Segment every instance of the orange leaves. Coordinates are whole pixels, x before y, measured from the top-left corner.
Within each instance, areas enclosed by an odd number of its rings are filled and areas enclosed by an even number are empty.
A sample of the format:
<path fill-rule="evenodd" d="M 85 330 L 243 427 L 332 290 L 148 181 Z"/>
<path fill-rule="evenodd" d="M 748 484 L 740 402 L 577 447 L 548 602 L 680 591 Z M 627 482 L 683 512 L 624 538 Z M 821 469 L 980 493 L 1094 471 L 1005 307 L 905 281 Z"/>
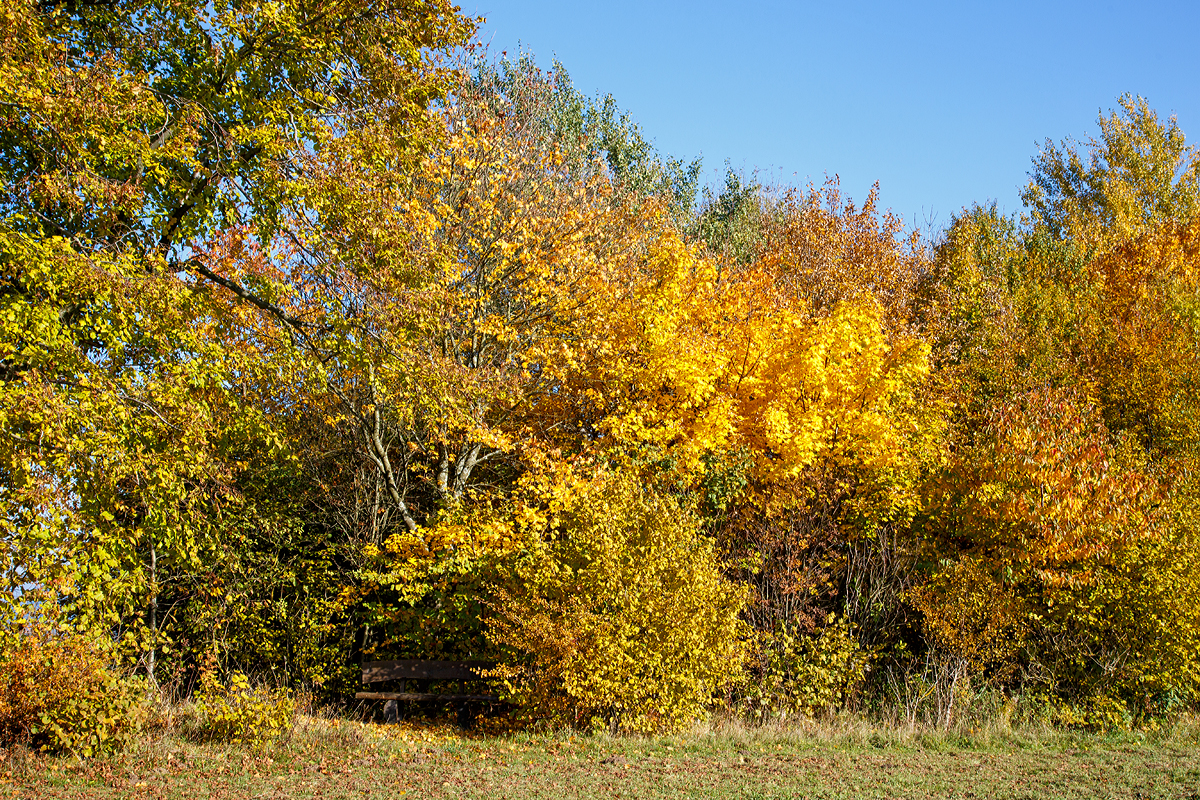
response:
<path fill-rule="evenodd" d="M 1157 489 L 1153 481 L 1135 469 L 1123 468 L 1094 409 L 1080 403 L 1070 391 L 1034 390 L 990 413 L 974 445 L 962 450 L 934 508 L 969 552 L 976 553 L 994 568 L 1006 567 L 1054 586 L 1086 580 L 1088 571 L 1110 560 L 1115 549 L 1132 545 L 1155 530 L 1157 520 L 1153 510 Z"/>
<path fill-rule="evenodd" d="M 922 616 L 922 632 L 927 641 L 945 655 L 966 661 L 972 669 L 980 671 L 1013 658 L 1021 645 L 1025 632 L 1024 610 L 1010 587 L 997 580 L 989 571 L 992 565 L 965 558 L 945 565 L 931 580 L 911 592 L 910 600 Z"/>
<path fill-rule="evenodd" d="M 1088 336 L 1074 346 L 1084 367 L 1095 377 L 1098 397 L 1111 426 L 1133 432 L 1151 451 L 1171 457 L 1194 457 L 1200 429 L 1200 412 L 1194 385 L 1196 375 L 1200 373 L 1200 353 L 1195 344 L 1200 331 L 1200 274 L 1196 266 L 1200 250 L 1200 218 L 1184 226 L 1168 222 L 1136 238 L 1116 245 L 1089 265 L 1094 303 L 1084 324 Z"/>
<path fill-rule="evenodd" d="M 1195 381 L 1199 370 L 1196 259 L 1199 160 L 1173 120 L 1161 122 L 1141 99 L 1125 97 L 1120 112 L 1102 119 L 1100 139 L 1043 150 L 1025 198 L 1034 213 L 1029 226 L 1001 217 L 994 210 L 976 208 L 955 221 L 922 288 L 921 322 L 936 343 L 941 378 L 958 401 L 957 430 L 944 470 L 927 495 L 928 527 L 939 556 L 956 563 L 969 559 L 1022 600 L 1028 615 L 1028 658 L 1046 668 L 1063 691 L 1149 697 L 1144 686 L 1157 685 L 1188 696 L 1196 685 L 1190 664 L 1196 641 L 1192 531 L 1174 515 L 1194 500 L 1186 476 L 1195 464 L 1200 417 Z M 952 591 L 943 609 L 927 613 L 927 635 L 936 640 L 939 615 L 955 605 Z"/>
<path fill-rule="evenodd" d="M 889 213 L 879 213 L 876 186 L 861 207 L 842 197 L 836 176 L 819 189 L 810 185 L 806 193 L 787 188 L 779 197 L 758 196 L 757 230 L 747 264 L 770 277 L 769 292 L 788 303 L 796 313 L 818 318 L 829 315 L 838 304 L 873 297 L 883 311 L 882 317 L 890 333 L 907 325 L 912 293 L 925 259 L 915 236 L 899 239 L 903 222 Z"/>

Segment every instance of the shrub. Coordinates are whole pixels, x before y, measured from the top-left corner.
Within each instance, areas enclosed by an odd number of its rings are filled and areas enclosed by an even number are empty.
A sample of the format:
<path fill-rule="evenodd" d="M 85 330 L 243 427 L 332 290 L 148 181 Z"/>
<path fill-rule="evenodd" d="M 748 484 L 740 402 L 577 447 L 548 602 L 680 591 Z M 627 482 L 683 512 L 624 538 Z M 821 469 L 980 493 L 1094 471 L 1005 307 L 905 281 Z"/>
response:
<path fill-rule="evenodd" d="M 921 632 L 928 648 L 927 662 L 933 666 L 935 695 L 939 724 L 948 728 L 952 722 L 956 704 L 970 695 L 972 679 L 991 669 L 1001 676 L 1010 671 L 1025 634 L 1022 608 L 1008 587 L 996 579 L 974 560 L 965 557 L 947 563 L 925 583 L 911 592 L 909 598 L 921 616 Z"/>
<path fill-rule="evenodd" d="M 788 624 L 780 625 L 775 632 L 762 635 L 759 641 L 757 666 L 753 671 L 742 701 L 744 709 L 752 716 L 762 720 L 774 715 L 803 714 L 807 716 L 834 710 L 844 704 L 852 690 L 864 680 L 868 658 L 861 648 L 848 621 L 830 615 L 824 628 L 813 634 L 801 634 Z"/>
<path fill-rule="evenodd" d="M 1021 607 L 1007 586 L 993 577 L 975 561 L 965 558 L 947 563 L 925 583 L 910 593 L 910 600 L 921 615 L 923 637 L 930 648 L 962 661 L 975 672 L 1012 661 L 1023 642 L 1024 626 Z"/>
<path fill-rule="evenodd" d="M 7 744 L 22 743 L 45 752 L 67 752 L 86 757 L 121 748 L 138 729 L 144 708 L 144 693 L 135 681 L 113 669 L 104 648 L 92 639 L 77 633 L 62 631 L 42 620 L 22 625 L 7 641 L 0 663 L 0 739 Z"/>
<path fill-rule="evenodd" d="M 237 671 L 230 673 L 227 684 L 219 680 L 215 656 L 210 654 L 201 673 L 199 685 L 193 695 L 198 733 L 203 739 L 258 746 L 264 745 L 292 727 L 295 715 L 295 704 L 286 690 L 253 687 L 245 674 Z"/>
<path fill-rule="evenodd" d="M 934 649 L 977 671 L 989 661 L 995 676 L 1007 661 L 1022 669 L 1022 693 L 1044 692 L 1066 706 L 1089 709 L 1077 716 L 1098 727 L 1128 715 L 1136 719 L 1172 712 L 1200 696 L 1200 554 L 1196 509 L 1200 492 L 1188 470 L 1153 463 L 1136 439 L 1108 431 L 1099 412 L 1079 390 L 1040 389 L 1027 392 L 989 410 L 972 442 L 958 449 L 946 473 L 931 483 L 929 530 L 946 555 L 956 554 L 912 601 L 922 615 L 922 633 Z M 1119 714 L 1110 708 L 1118 700 L 1127 707 Z"/>
<path fill-rule="evenodd" d="M 552 723 L 622 731 L 650 731 L 674 728 L 701 714 L 717 690 L 741 672 L 740 615 L 745 593 L 723 578 L 710 540 L 700 534 L 695 519 L 672 500 L 655 495 L 630 476 L 602 476 L 590 484 L 577 488 L 561 512 L 544 524 L 512 570 L 510 588 L 499 595 L 489 635 L 511 655 L 496 671 L 511 697 L 534 716 Z"/>

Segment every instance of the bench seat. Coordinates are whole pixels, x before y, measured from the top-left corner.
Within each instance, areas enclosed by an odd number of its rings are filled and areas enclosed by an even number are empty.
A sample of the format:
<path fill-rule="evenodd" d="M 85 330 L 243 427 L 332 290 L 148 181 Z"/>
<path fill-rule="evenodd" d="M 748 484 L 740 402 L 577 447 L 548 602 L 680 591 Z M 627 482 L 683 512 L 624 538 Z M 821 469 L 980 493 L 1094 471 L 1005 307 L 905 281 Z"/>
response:
<path fill-rule="evenodd" d="M 369 684 L 390 681 L 400 681 L 399 691 L 364 691 L 355 693 L 356 700 L 385 700 L 384 717 L 387 722 L 396 722 L 404 713 L 399 703 L 430 703 L 437 702 L 452 703 L 457 706 L 459 723 L 463 728 L 471 726 L 471 706 L 489 705 L 494 706 L 502 704 L 496 695 L 470 691 L 470 684 L 486 684 L 487 679 L 480 674 L 495 667 L 493 662 L 468 661 L 427 661 L 407 659 L 401 660 L 367 662 L 362 665 L 362 683 Z M 458 683 L 459 691 L 437 692 L 406 691 L 406 683 L 411 680 L 424 684 L 442 682 Z"/>
<path fill-rule="evenodd" d="M 472 702 L 495 702 L 499 699 L 495 695 L 485 694 L 441 694 L 398 692 L 359 692 L 354 696 L 358 699 L 381 700 L 394 700 L 408 702 L 420 702 L 438 700 Z"/>

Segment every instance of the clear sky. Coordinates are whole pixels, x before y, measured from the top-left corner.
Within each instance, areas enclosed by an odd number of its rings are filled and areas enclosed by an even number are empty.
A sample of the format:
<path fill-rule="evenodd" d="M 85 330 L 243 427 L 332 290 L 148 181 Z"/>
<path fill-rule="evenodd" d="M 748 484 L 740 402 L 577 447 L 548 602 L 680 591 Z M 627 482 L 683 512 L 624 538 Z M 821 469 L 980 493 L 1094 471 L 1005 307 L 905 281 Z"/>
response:
<path fill-rule="evenodd" d="M 771 181 L 798 185 L 839 174 L 844 191 L 860 201 L 878 180 L 882 201 L 912 225 L 943 225 L 966 204 L 995 200 L 1005 212 L 1017 211 L 1031 161 L 1046 138 L 1094 136 L 1098 112 L 1115 107 L 1121 93 L 1143 94 L 1163 117 L 1175 113 L 1190 141 L 1200 142 L 1200 0 L 1188 2 L 1004 2 L 759 2 L 724 3 L 633 0 L 581 3 L 534 0 L 459 0 L 465 13 L 488 18 L 480 36 L 495 54 L 524 46 L 546 68 L 557 55 L 581 92 L 613 94 L 663 153 L 688 158 L 703 155 L 706 181 L 719 183 L 726 158 L 738 169 L 759 170 Z"/>

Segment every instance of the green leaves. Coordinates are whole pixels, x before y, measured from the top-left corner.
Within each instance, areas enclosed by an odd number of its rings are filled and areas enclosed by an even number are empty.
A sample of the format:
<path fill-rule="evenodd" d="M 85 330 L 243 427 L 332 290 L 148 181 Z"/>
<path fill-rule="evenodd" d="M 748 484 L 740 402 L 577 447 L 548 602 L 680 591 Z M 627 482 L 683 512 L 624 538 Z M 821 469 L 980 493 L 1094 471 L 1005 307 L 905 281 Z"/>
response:
<path fill-rule="evenodd" d="M 272 528 L 307 501 L 281 420 L 271 415 L 285 404 L 278 363 L 262 356 L 271 339 L 268 325 L 245 326 L 241 301 L 286 321 L 286 299 L 269 280 L 250 280 L 245 287 L 200 261 L 222 229 L 274 233 L 284 210 L 303 203 L 313 153 L 350 129 L 385 124 L 400 158 L 413 162 L 429 139 L 427 107 L 445 88 L 447 74 L 434 64 L 437 50 L 460 45 L 472 27 L 443 2 L 325 4 L 220 2 L 199 7 L 136 0 L 55 8 L 18 0 L 0 14 L 0 359 L 0 514 L 9 585 L 55 586 L 78 626 L 99 632 L 122 628 L 151 670 L 165 623 L 245 528 Z M 277 472 L 291 473 L 288 500 L 256 496 Z"/>
<path fill-rule="evenodd" d="M 1119 100 L 1120 109 L 1100 118 L 1101 138 L 1088 140 L 1086 152 L 1071 141 L 1056 147 L 1050 140 L 1034 162 L 1035 168 L 1023 199 L 1043 223 L 1058 235 L 1075 239 L 1084 246 L 1093 244 L 1100 228 L 1106 229 L 1104 236 L 1126 239 L 1168 222 L 1188 222 L 1200 211 L 1200 154 L 1188 144 L 1173 115 L 1164 124 L 1142 96 L 1124 95 Z"/>

